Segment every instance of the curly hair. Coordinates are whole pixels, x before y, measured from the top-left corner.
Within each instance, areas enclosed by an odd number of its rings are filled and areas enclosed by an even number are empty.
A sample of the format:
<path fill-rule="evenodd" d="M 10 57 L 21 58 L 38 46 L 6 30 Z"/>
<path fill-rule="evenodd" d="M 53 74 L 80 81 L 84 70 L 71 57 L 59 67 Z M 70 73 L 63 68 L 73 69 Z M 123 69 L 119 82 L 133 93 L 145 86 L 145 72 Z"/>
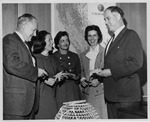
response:
<path fill-rule="evenodd" d="M 56 35 L 54 39 L 55 47 L 55 48 L 59 50 L 59 49 L 58 45 L 60 40 L 62 36 L 67 36 L 68 37 L 69 45 L 70 43 L 69 34 L 65 31 L 59 31 Z"/>
<path fill-rule="evenodd" d="M 91 26 L 87 26 L 85 30 L 85 37 L 84 35 L 85 39 L 85 42 L 86 40 L 89 45 L 90 45 L 88 41 L 88 32 L 94 30 L 97 32 L 99 38 L 98 39 L 98 43 L 101 43 L 102 41 L 102 35 L 101 31 L 99 27 L 95 25 L 89 25 Z"/>

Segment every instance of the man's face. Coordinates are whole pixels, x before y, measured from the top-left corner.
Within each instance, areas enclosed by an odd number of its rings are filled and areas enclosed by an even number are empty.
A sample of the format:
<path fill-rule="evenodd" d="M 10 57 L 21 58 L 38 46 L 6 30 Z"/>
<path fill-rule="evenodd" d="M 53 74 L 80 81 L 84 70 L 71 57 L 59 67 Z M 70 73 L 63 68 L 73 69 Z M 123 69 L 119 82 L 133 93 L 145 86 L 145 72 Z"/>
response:
<path fill-rule="evenodd" d="M 37 22 L 34 18 L 32 21 L 27 22 L 24 26 L 24 32 L 25 40 L 27 41 L 31 41 L 31 38 L 34 36 L 36 36 L 37 26 Z"/>
<path fill-rule="evenodd" d="M 106 26 L 110 32 L 111 30 L 113 33 L 116 29 L 116 25 L 118 24 L 117 15 L 115 12 L 111 12 L 110 10 L 106 10 L 104 13 L 104 18 Z"/>

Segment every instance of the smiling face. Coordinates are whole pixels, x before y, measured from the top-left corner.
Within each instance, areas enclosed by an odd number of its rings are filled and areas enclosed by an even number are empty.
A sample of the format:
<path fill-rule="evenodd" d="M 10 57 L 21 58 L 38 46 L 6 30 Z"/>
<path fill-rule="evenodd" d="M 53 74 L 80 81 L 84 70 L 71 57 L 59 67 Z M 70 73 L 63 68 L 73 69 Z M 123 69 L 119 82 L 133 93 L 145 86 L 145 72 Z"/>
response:
<path fill-rule="evenodd" d="M 45 37 L 46 47 L 45 45 L 45 50 L 49 52 L 50 51 L 52 50 L 53 45 L 53 41 L 51 35 L 52 34 L 47 34 Z"/>
<path fill-rule="evenodd" d="M 59 41 L 58 48 L 59 46 L 59 50 L 68 50 L 69 48 L 70 43 L 69 42 L 68 36 L 64 35 L 66 36 L 62 36 Z"/>
<path fill-rule="evenodd" d="M 91 46 L 96 46 L 98 43 L 99 35 L 98 37 L 97 31 L 93 30 L 89 31 L 88 32 L 87 38 L 90 45 Z"/>

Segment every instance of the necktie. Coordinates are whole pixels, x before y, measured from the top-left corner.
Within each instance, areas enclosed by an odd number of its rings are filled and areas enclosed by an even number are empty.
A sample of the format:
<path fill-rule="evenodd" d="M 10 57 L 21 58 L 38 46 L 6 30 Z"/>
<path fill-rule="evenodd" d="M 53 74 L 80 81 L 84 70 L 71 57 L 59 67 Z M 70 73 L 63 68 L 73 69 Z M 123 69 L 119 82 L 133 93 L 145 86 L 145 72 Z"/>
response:
<path fill-rule="evenodd" d="M 113 34 L 110 39 L 106 47 L 106 49 L 105 56 L 112 45 L 115 35 L 116 34 Z"/>
<path fill-rule="evenodd" d="M 109 50 L 112 45 L 114 41 L 115 34 L 113 34 L 112 37 L 111 42 L 109 48 Z"/>
<path fill-rule="evenodd" d="M 32 54 L 32 52 L 30 48 L 28 43 L 25 41 L 24 43 L 27 48 L 32 59 L 32 61 L 35 68 L 35 60 Z"/>

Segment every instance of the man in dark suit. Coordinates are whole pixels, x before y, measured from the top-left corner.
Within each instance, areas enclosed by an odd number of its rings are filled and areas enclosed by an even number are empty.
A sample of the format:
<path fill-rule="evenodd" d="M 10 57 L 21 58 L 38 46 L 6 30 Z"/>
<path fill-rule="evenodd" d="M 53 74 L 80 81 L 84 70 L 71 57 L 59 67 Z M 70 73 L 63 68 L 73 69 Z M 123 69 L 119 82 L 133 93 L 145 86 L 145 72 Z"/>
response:
<path fill-rule="evenodd" d="M 124 17 L 123 18 L 124 15 L 123 10 L 116 6 L 111 6 L 106 9 L 104 13 L 104 17 L 105 23 L 109 31 L 113 33 L 114 37 L 110 41 L 106 47 L 104 62 L 104 70 L 102 70 L 99 74 L 99 75 L 104 77 L 104 93 L 107 104 L 108 112 L 108 118 L 118 118 L 118 111 L 121 107 L 122 108 L 126 109 L 130 107 L 134 107 L 137 108 L 141 99 L 141 95 L 140 80 L 138 74 L 138 70 L 142 67 L 143 63 L 143 50 L 142 46 L 141 41 L 138 35 L 135 31 L 128 29 L 127 29 Z"/>
<path fill-rule="evenodd" d="M 42 76 L 45 74 L 47 74 L 45 70 L 38 68 L 35 67 L 35 61 L 31 54 L 31 53 L 28 47 L 25 42 L 27 42 L 31 41 L 32 36 L 36 36 L 37 26 L 38 26 L 36 18 L 30 14 L 24 14 L 18 18 L 17 27 L 16 31 L 12 34 L 10 34 L 6 35 L 3 39 L 3 114 L 4 119 L 12 119 L 10 120 L 19 119 L 30 119 L 34 118 L 34 114 L 31 112 L 33 107 L 34 100 L 35 94 L 35 83 L 37 82 L 37 78 Z"/>

